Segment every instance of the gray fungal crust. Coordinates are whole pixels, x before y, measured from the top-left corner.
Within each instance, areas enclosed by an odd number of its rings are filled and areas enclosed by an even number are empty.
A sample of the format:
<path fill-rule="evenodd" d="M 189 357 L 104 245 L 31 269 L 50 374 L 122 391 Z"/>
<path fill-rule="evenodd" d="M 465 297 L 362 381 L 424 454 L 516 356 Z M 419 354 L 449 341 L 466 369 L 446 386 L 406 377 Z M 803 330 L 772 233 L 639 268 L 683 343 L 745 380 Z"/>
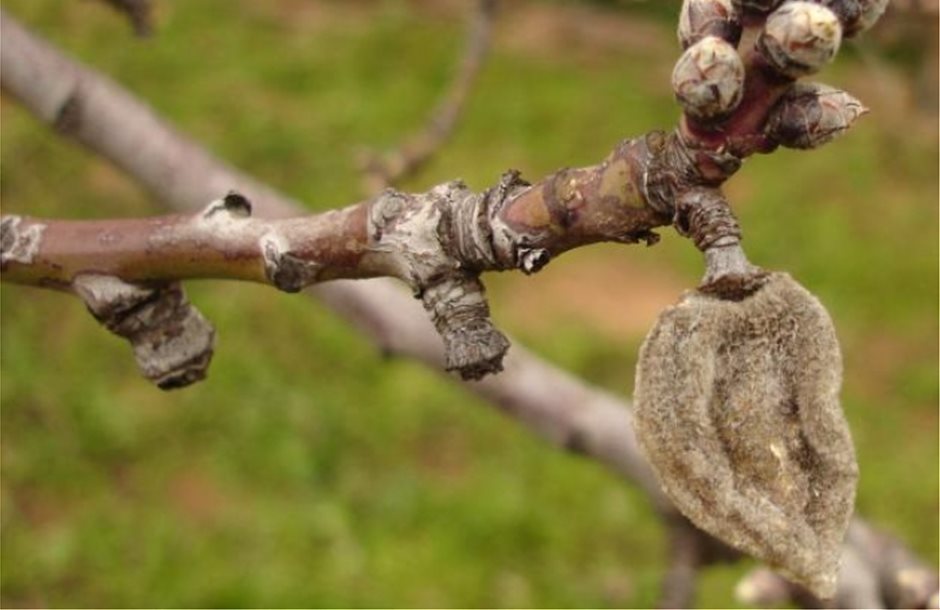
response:
<path fill-rule="evenodd" d="M 774 272 L 757 292 L 741 301 L 731 301 L 689 291 L 680 303 L 664 311 L 641 350 L 636 383 L 636 424 L 638 437 L 666 492 L 680 510 L 701 529 L 766 562 L 824 599 L 834 595 L 842 540 L 852 511 L 858 472 L 851 437 L 840 407 L 841 355 L 832 322 L 820 302 L 787 275 Z"/>
<path fill-rule="evenodd" d="M 0 222 L 0 267 L 5 268 L 11 262 L 26 264 L 31 263 L 39 250 L 45 225 L 33 223 L 28 223 L 25 228 L 21 227 L 23 219 L 17 215 L 4 216 Z"/>
<path fill-rule="evenodd" d="M 126 339 L 131 343 L 138 366 L 143 375 L 162 389 L 166 390 L 184 387 L 205 378 L 214 350 L 215 330 L 198 310 L 190 304 L 179 283 L 149 286 L 128 283 L 112 276 L 85 274 L 75 278 L 72 287 L 98 321 L 113 333 Z"/>

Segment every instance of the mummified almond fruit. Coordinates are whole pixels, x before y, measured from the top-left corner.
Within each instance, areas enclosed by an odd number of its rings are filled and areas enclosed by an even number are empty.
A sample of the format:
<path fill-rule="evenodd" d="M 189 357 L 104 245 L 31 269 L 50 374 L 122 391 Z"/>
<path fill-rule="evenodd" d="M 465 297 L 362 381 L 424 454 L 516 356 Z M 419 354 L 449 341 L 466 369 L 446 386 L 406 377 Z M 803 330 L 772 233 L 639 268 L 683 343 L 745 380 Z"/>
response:
<path fill-rule="evenodd" d="M 840 407 L 841 355 L 832 322 L 820 302 L 785 273 L 769 274 L 761 288 L 743 300 L 731 301 L 693 291 L 663 313 L 641 349 L 636 382 L 636 425 L 638 437 L 666 492 L 682 513 L 701 529 L 773 566 L 823 599 L 834 595 L 842 541 L 853 507 L 858 473 L 851 436 Z"/>

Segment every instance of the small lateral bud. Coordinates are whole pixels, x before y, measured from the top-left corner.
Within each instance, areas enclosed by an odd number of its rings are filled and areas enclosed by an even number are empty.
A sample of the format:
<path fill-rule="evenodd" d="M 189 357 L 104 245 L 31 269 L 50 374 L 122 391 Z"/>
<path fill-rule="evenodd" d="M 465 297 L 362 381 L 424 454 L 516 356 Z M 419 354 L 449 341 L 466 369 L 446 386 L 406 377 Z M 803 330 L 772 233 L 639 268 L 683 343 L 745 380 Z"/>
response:
<path fill-rule="evenodd" d="M 758 49 L 769 63 L 781 73 L 792 78 L 797 78 L 816 72 L 833 59 L 841 44 L 842 28 L 836 15 L 826 7 L 808 2 L 799 1 L 788 3 L 773 13 L 767 20 L 757 44 Z"/>
<path fill-rule="evenodd" d="M 678 35 L 681 46 L 685 49 L 708 36 L 717 36 L 733 45 L 737 45 L 741 36 L 742 27 L 736 11 L 732 5 L 731 0 L 684 0 L 680 14 L 678 30 Z"/>
<path fill-rule="evenodd" d="M 871 28 L 881 17 L 884 13 L 890 0 L 857 0 L 859 11 L 858 17 L 853 21 L 843 24 L 845 28 L 847 36 L 854 36 Z"/>
<path fill-rule="evenodd" d="M 733 0 L 734 8 L 742 14 L 751 14 L 764 15 L 771 12 L 780 5 L 782 0 Z"/>
<path fill-rule="evenodd" d="M 685 111 L 696 119 L 709 120 L 722 117 L 735 109 L 742 99 L 745 74 L 744 66 L 738 54 L 732 45 L 718 37 L 708 36 L 688 48 L 677 62 L 672 75 L 672 84 L 676 98 Z"/>
<path fill-rule="evenodd" d="M 877 22 L 886 10 L 889 0 L 815 0 L 820 4 L 830 9 L 835 13 L 842 25 L 844 37 L 852 37 L 869 29 Z"/>
<path fill-rule="evenodd" d="M 823 145 L 842 135 L 852 127 L 857 119 L 869 111 L 859 100 L 845 92 L 819 83 L 797 83 L 791 89 L 771 112 L 765 131 L 768 136 L 783 146 L 798 149 L 812 149 Z"/>

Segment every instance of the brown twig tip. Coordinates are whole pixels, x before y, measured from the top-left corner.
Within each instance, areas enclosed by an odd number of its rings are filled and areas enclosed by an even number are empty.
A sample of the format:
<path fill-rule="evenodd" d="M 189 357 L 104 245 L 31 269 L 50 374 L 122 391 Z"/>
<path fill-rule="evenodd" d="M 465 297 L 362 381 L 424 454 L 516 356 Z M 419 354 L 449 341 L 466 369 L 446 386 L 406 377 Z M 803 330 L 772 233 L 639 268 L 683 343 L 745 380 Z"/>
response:
<path fill-rule="evenodd" d="M 162 389 L 166 390 L 184 387 L 205 378 L 213 354 L 215 333 L 211 325 L 187 299 L 179 283 L 150 286 L 127 283 L 113 276 L 84 274 L 75 278 L 71 288 L 84 302 L 96 319 L 110 331 L 126 339 L 132 344 L 136 361 L 142 374 Z"/>
<path fill-rule="evenodd" d="M 718 36 L 707 36 L 689 47 L 682 55 L 675 65 L 672 75 L 672 85 L 677 100 L 687 113 L 698 119 L 707 120 L 725 116 L 739 105 L 743 96 L 745 71 L 743 63 L 734 46 Z"/>
<path fill-rule="evenodd" d="M 764 58 L 782 74 L 792 78 L 797 78 L 816 72 L 831 61 L 837 53 L 841 42 L 842 28 L 836 15 L 826 7 L 806 1 L 787 2 L 768 17 L 758 43 L 758 48 Z"/>
<path fill-rule="evenodd" d="M 812 149 L 823 145 L 839 137 L 848 131 L 860 117 L 869 111 L 859 100 L 845 92 L 825 85 L 814 83 L 798 83 L 785 95 L 771 113 L 765 129 L 766 136 L 786 147 L 800 149 Z"/>
<path fill-rule="evenodd" d="M 488 374 L 501 371 L 503 358 L 510 345 L 508 339 L 494 327 L 489 319 L 489 308 L 485 298 L 483 285 L 475 275 L 447 279 L 425 289 L 421 296 L 424 305 L 431 315 L 433 323 L 443 339 L 445 350 L 445 368 L 449 371 L 457 371 L 464 380 L 477 380 Z"/>
<path fill-rule="evenodd" d="M 153 9 L 151 0 L 102 0 L 116 10 L 125 14 L 128 18 L 134 30 L 135 35 L 139 37 L 146 37 L 151 35 L 153 31 Z"/>

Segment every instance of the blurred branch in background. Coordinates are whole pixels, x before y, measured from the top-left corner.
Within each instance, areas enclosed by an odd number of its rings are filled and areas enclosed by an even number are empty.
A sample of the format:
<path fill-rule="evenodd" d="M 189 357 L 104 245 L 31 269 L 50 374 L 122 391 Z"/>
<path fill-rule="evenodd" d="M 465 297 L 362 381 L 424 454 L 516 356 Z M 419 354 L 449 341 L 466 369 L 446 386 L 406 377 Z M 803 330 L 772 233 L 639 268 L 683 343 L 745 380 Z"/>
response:
<path fill-rule="evenodd" d="M 137 36 L 144 37 L 151 35 L 154 29 L 153 18 L 153 6 L 151 0 L 102 0 L 116 10 L 125 14 L 130 22 Z"/>
<path fill-rule="evenodd" d="M 919 110 L 930 116 L 936 116 L 939 91 L 940 65 L 938 61 L 938 45 L 940 41 L 940 4 L 935 0 L 892 0 L 882 24 L 874 34 L 874 42 L 881 47 L 879 54 L 863 53 L 871 61 L 884 61 L 893 58 L 911 72 L 914 89 L 913 94 Z"/>
<path fill-rule="evenodd" d="M 475 0 L 475 10 L 470 20 L 464 49 L 447 90 L 432 111 L 427 122 L 420 131 L 408 137 L 397 149 L 384 153 L 368 150 L 361 152 L 358 162 L 362 170 L 365 191 L 371 195 L 397 183 L 418 171 L 450 137 L 475 83 L 490 45 L 492 25 L 498 6 L 498 0 Z"/>

